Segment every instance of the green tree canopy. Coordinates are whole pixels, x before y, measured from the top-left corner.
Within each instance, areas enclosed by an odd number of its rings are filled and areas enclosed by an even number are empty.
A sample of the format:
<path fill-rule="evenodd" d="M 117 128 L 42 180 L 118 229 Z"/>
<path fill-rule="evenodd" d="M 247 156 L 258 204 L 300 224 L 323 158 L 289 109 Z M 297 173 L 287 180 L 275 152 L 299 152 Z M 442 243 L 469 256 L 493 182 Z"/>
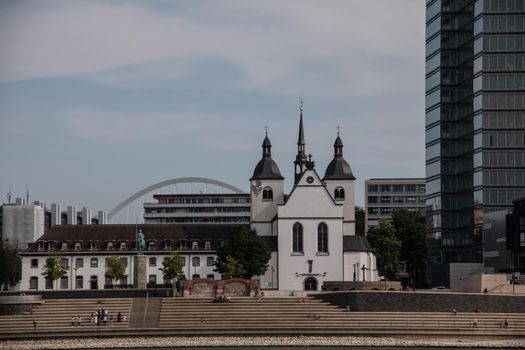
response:
<path fill-rule="evenodd" d="M 231 256 L 226 256 L 224 263 L 223 262 L 222 266 L 224 269 L 224 273 L 225 278 L 229 279 L 232 278 L 242 278 L 246 275 L 246 271 L 242 265 L 236 259 Z"/>
<path fill-rule="evenodd" d="M 362 207 L 356 206 L 355 209 L 355 234 L 358 235 L 365 235 L 365 213 Z"/>
<path fill-rule="evenodd" d="M 164 280 L 169 281 L 173 281 L 171 280 L 182 278 L 183 274 L 184 261 L 179 252 L 176 251 L 172 253 L 164 259 L 162 265 L 163 267 L 159 269 L 163 272 L 163 276 Z"/>
<path fill-rule="evenodd" d="M 405 209 L 394 210 L 392 217 L 392 224 L 396 231 L 397 239 L 401 241 L 400 259 L 406 263 L 406 269 L 415 285 L 420 288 L 426 286 L 425 278 L 426 272 L 427 253 L 426 246 L 425 218 L 420 212 L 414 211 L 409 211 Z"/>
<path fill-rule="evenodd" d="M 53 282 L 67 275 L 69 267 L 64 264 L 62 255 L 58 254 L 52 254 L 46 259 L 46 263 L 43 267 L 42 275 L 47 279 Z"/>
<path fill-rule="evenodd" d="M 117 256 L 113 255 L 107 259 L 105 276 L 110 279 L 117 281 L 126 277 L 126 264 L 124 260 Z"/>
<path fill-rule="evenodd" d="M 398 280 L 398 273 L 400 265 L 399 259 L 401 244 L 401 242 L 397 239 L 394 226 L 387 220 L 380 220 L 379 225 L 370 229 L 369 229 L 367 237 L 373 249 L 373 251 L 377 259 L 377 266 L 380 273 L 390 280 Z"/>
<path fill-rule="evenodd" d="M 265 244 L 257 234 L 255 230 L 244 228 L 239 228 L 225 244 L 217 249 L 218 258 L 215 271 L 224 274 L 228 271 L 227 256 L 233 258 L 245 271 L 242 277 L 246 279 L 250 279 L 254 276 L 259 276 L 266 272 L 271 255 L 267 250 Z"/>

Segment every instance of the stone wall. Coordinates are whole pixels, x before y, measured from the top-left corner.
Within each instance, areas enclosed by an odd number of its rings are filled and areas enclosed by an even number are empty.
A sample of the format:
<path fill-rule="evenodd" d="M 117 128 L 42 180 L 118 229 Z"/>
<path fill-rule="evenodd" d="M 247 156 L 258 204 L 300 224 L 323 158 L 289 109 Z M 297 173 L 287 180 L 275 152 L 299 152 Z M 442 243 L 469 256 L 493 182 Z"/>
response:
<path fill-rule="evenodd" d="M 353 291 L 349 292 L 340 292 L 312 294 L 313 297 L 326 301 L 344 308 L 349 304 L 352 311 L 373 312 L 450 312 L 455 308 L 459 312 L 473 312 L 478 306 L 482 312 L 525 313 L 525 297 L 521 296 L 510 296 L 483 294 L 467 294 L 436 292 L 399 292 L 389 291 L 385 292 L 363 291 Z"/>
<path fill-rule="evenodd" d="M 2 295 L 0 298 L 0 315 L 14 315 L 27 313 L 31 313 L 34 308 L 42 303 L 42 298 L 38 295 Z"/>

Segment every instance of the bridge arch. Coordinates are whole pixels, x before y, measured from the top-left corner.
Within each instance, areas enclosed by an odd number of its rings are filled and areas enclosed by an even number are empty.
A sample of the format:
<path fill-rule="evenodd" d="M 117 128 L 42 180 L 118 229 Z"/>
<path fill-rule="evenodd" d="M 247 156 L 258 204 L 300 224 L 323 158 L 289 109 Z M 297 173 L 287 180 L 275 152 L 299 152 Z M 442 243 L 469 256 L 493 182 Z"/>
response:
<path fill-rule="evenodd" d="M 127 198 L 119 204 L 109 212 L 107 217 L 108 221 L 112 219 L 116 214 L 126 207 L 131 203 L 142 196 L 150 192 L 155 190 L 166 186 L 179 184 L 184 183 L 197 183 L 208 184 L 218 186 L 229 190 L 235 193 L 240 194 L 244 194 L 245 192 L 237 187 L 221 181 L 213 179 L 198 177 L 184 177 L 180 178 L 172 179 L 153 184 L 135 193 Z"/>

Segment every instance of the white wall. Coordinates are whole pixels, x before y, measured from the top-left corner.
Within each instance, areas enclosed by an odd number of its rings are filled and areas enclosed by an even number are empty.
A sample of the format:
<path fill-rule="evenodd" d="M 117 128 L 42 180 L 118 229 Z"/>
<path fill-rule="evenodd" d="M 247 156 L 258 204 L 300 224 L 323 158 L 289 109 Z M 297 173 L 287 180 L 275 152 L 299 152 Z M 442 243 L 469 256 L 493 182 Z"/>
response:
<path fill-rule="evenodd" d="M 271 256 L 268 269 L 265 274 L 261 275 L 259 281 L 260 279 L 260 285 L 262 289 L 278 289 L 278 268 L 277 264 L 278 256 L 277 252 L 271 252 Z M 271 280 L 273 276 L 273 281 Z"/>
<path fill-rule="evenodd" d="M 355 191 L 354 180 L 325 180 L 326 188 L 332 197 L 334 199 L 334 194 L 335 188 L 340 187 L 344 188 L 345 194 L 345 201 L 335 201 L 339 204 L 343 204 L 343 214 L 344 218 L 343 229 L 343 235 L 355 235 Z"/>
<path fill-rule="evenodd" d="M 251 180 L 251 217 L 252 227 L 256 229 L 259 235 L 271 235 L 271 226 L 265 225 L 260 225 L 260 223 L 269 223 L 274 217 L 277 212 L 277 205 L 284 203 L 283 180 Z M 263 201 L 263 189 L 268 186 L 271 187 L 273 192 L 273 201 Z"/>
<path fill-rule="evenodd" d="M 26 249 L 29 243 L 35 242 L 38 238 L 42 236 L 44 232 L 44 209 L 40 205 L 29 205 L 24 206 L 10 205 L 2 205 L 3 217 L 3 240 L 13 247 L 17 247 L 21 249 Z"/>
<path fill-rule="evenodd" d="M 378 281 L 378 276 L 376 258 L 374 254 L 365 252 L 344 252 L 344 281 L 354 281 L 354 266 L 356 266 L 356 281 L 363 281 L 363 272 L 361 269 L 363 265 L 368 269 L 365 272 L 365 277 L 366 281 Z"/>

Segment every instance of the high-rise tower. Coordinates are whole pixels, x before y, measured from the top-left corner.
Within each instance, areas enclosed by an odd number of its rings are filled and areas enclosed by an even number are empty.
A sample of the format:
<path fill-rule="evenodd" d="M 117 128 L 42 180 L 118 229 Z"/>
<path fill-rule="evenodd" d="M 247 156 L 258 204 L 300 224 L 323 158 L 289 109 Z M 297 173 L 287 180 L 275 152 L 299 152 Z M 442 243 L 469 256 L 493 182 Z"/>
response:
<path fill-rule="evenodd" d="M 443 267 L 454 262 L 483 262 L 482 234 L 484 213 L 512 207 L 512 201 L 525 184 L 525 0 L 427 0 L 426 9 L 426 199 L 428 213 L 427 220 L 429 266 L 433 284 L 449 285 L 447 280 L 439 280 L 439 276 L 444 276 Z"/>

